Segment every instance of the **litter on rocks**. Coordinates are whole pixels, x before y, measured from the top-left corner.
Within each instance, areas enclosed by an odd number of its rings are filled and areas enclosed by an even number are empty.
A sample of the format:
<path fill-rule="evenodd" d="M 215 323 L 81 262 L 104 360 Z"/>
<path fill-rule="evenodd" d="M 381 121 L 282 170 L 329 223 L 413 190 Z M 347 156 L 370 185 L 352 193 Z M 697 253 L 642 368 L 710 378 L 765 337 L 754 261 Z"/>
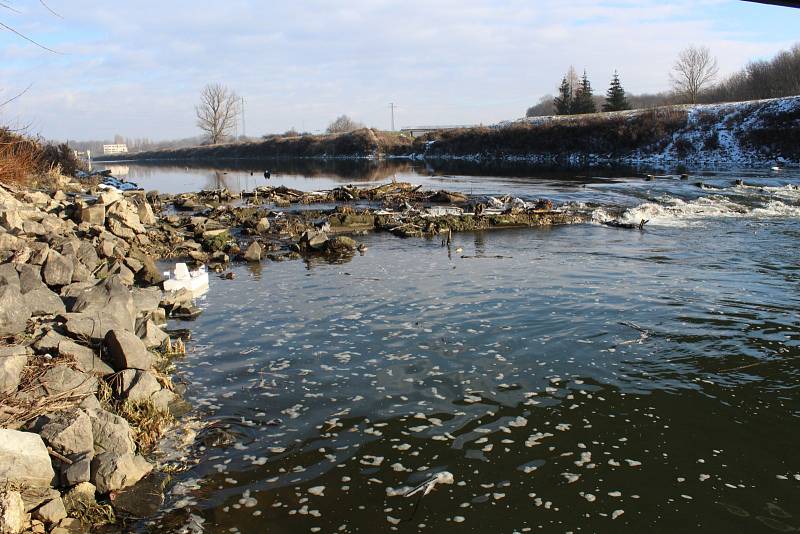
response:
<path fill-rule="evenodd" d="M 165 278 L 164 287 L 164 291 L 178 291 L 182 289 L 188 290 L 196 297 L 204 293 L 208 290 L 209 278 L 204 264 L 194 271 L 190 271 L 185 263 L 177 263 L 173 271 L 166 271 L 163 273 Z"/>

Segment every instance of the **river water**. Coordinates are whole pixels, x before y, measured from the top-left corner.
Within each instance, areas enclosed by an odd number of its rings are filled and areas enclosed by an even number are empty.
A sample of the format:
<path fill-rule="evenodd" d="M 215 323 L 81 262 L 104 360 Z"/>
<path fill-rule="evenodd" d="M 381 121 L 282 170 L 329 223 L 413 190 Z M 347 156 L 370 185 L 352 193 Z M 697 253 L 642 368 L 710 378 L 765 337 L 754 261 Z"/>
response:
<path fill-rule="evenodd" d="M 434 188 L 548 198 L 593 210 L 596 222 L 617 215 L 631 222 L 650 219 L 643 231 L 615 229 L 595 223 L 549 228 L 457 234 L 449 250 L 437 240 L 399 239 L 384 233 L 359 237 L 370 249 L 345 263 L 289 262 L 234 266 L 235 280 L 212 279 L 186 358 L 178 362 L 178 374 L 189 383 L 188 399 L 195 408 L 186 418 L 210 424 L 189 454 L 199 462 L 174 476 L 162 514 L 141 528 L 174 532 L 633 532 L 790 532 L 800 528 L 800 355 L 799 306 L 800 171 L 762 169 L 691 172 L 688 181 L 673 177 L 644 181 L 643 171 L 629 169 L 577 171 L 434 169 L 405 165 L 339 175 L 336 169 L 275 171 L 271 182 L 310 190 L 397 178 Z M 177 191 L 247 182 L 265 184 L 258 171 L 131 167 L 129 177 L 147 188 Z M 404 492 L 445 470 L 453 475 L 453 484 L 439 484 L 425 496 L 403 497 Z"/>

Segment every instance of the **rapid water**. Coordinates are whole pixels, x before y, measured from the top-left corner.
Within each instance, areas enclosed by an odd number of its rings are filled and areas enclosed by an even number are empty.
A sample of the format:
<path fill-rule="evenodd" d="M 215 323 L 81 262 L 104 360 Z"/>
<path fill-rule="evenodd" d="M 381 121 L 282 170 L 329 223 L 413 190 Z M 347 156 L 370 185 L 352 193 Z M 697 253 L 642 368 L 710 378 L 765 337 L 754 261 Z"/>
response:
<path fill-rule="evenodd" d="M 800 357 L 799 304 L 800 174 L 796 171 L 728 171 L 646 181 L 627 171 L 608 179 L 599 170 L 583 177 L 444 175 L 406 167 L 396 177 L 435 188 L 552 199 L 593 211 L 594 224 L 455 235 L 450 250 L 435 240 L 399 239 L 384 233 L 359 237 L 370 249 L 346 263 L 289 262 L 234 266 L 235 280 L 212 279 L 186 358 L 176 363 L 194 410 L 183 419 L 209 425 L 185 454 L 197 462 L 173 477 L 162 514 L 139 527 L 155 531 L 216 532 L 790 532 L 800 528 Z M 426 496 L 403 497 L 404 491 L 445 470 L 453 474 L 453 485 L 438 485 Z M 338 177 L 309 178 L 293 175 L 289 178 L 309 190 L 354 180 Z M 643 232 L 611 228 L 597 223 L 611 216 L 632 222 L 650 219 Z"/>

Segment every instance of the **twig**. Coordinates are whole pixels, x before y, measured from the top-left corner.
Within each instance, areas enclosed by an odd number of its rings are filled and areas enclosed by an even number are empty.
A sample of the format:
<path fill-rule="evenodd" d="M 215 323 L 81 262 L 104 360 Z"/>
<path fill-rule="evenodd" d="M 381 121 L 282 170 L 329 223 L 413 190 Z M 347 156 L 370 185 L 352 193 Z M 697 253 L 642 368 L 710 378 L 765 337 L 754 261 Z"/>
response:
<path fill-rule="evenodd" d="M 64 17 L 50 8 L 50 6 L 43 0 L 39 0 L 42 5 L 52 14 L 59 18 L 63 19 Z"/>
<path fill-rule="evenodd" d="M 11 27 L 0 21 L 0 27 L 4 28 L 22 38 L 39 47 L 43 49 L 59 55 L 63 55 L 63 53 L 56 51 L 45 46 L 30 38 Z"/>
<path fill-rule="evenodd" d="M 68 465 L 72 465 L 73 463 L 74 462 L 70 459 L 53 450 L 52 448 L 48 446 L 47 449 L 49 454 L 58 460 Z"/>

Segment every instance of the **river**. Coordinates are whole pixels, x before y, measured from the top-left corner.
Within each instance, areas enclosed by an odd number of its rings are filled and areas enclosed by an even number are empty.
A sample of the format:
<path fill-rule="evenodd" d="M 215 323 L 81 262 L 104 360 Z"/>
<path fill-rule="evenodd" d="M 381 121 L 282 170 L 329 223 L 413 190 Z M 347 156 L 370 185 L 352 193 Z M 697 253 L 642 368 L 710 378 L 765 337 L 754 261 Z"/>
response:
<path fill-rule="evenodd" d="M 213 425 L 190 453 L 198 462 L 173 477 L 161 515 L 139 526 L 143 529 L 194 532 L 498 532 L 790 532 L 800 528 L 800 354 L 799 307 L 800 171 L 767 169 L 690 171 L 688 180 L 675 176 L 647 181 L 641 169 L 542 170 L 513 168 L 482 171 L 469 166 L 438 169 L 417 165 L 371 165 L 342 168 L 304 166 L 273 170 L 268 183 L 261 168 L 211 169 L 130 165 L 127 176 L 146 188 L 175 192 L 220 186 L 240 190 L 267 183 L 309 190 L 395 179 L 476 194 L 545 197 L 594 210 L 596 222 L 619 214 L 626 221 L 650 220 L 642 232 L 612 228 L 595 223 L 549 228 L 456 234 L 449 250 L 437 240 L 400 239 L 384 233 L 357 237 L 370 248 L 346 263 L 296 261 L 233 266 L 234 281 L 213 277 L 184 360 L 177 361 L 178 375 L 187 381 L 192 412 L 184 417 Z M 454 483 L 436 485 L 428 495 L 404 497 L 403 492 L 446 470 Z"/>

